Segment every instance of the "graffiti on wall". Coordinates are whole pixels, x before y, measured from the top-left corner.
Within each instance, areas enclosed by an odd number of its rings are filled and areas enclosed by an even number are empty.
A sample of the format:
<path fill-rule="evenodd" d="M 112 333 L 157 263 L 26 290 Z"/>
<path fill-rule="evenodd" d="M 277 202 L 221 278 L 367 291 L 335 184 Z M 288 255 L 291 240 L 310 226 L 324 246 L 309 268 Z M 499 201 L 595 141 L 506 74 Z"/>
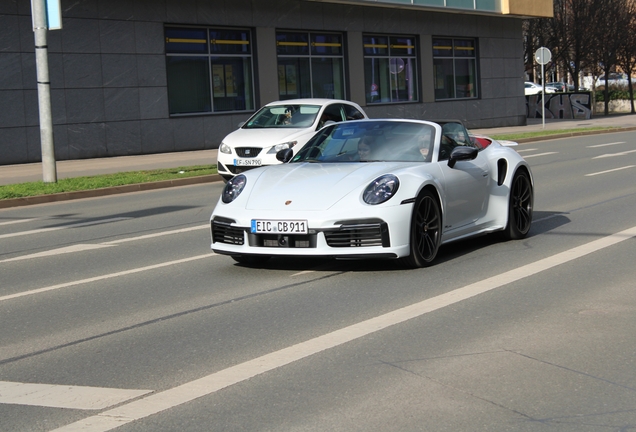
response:
<path fill-rule="evenodd" d="M 558 93 L 546 94 L 545 103 L 545 119 L 590 119 L 592 115 L 591 96 L 591 92 L 579 92 L 575 93 Z M 542 118 L 542 108 L 543 98 L 541 94 L 526 96 L 527 114 L 527 118 Z"/>

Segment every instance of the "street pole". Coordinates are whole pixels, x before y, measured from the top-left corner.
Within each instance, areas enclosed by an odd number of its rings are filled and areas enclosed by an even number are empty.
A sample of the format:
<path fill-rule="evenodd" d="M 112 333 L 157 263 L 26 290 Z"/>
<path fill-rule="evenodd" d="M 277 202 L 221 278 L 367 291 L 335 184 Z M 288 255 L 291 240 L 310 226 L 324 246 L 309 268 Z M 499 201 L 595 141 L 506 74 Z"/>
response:
<path fill-rule="evenodd" d="M 549 49 L 544 47 L 540 47 L 535 53 L 535 58 L 538 63 L 541 64 L 542 94 L 541 93 L 542 109 L 542 128 L 545 128 L 545 105 L 546 101 L 545 94 L 546 94 L 545 87 L 545 64 L 551 60 L 551 53 Z"/>
<path fill-rule="evenodd" d="M 31 0 L 34 32 L 35 38 L 35 49 L 37 77 L 40 131 L 42 160 L 43 180 L 46 183 L 53 183 L 57 182 L 56 162 L 55 158 L 53 132 L 51 108 L 50 87 L 48 59 L 47 32 L 48 32 L 47 15 L 45 0 Z"/>
<path fill-rule="evenodd" d="M 545 92 L 546 94 L 545 87 L 545 63 L 541 63 L 542 71 L 542 129 L 545 129 Z"/>

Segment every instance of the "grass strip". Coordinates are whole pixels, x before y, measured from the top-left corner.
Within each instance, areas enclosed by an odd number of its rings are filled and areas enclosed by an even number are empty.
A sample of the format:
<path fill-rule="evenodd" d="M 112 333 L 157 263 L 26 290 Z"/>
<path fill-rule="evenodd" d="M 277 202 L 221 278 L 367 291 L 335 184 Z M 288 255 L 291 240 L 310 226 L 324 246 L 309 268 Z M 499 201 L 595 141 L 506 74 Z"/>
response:
<path fill-rule="evenodd" d="M 59 193 L 89 190 L 126 185 L 184 178 L 206 175 L 217 174 L 217 165 L 199 165 L 201 166 L 182 167 L 141 171 L 124 172 L 112 174 L 58 179 L 58 183 L 45 183 L 41 181 L 6 185 L 0 185 L 0 199 L 20 198 Z"/>

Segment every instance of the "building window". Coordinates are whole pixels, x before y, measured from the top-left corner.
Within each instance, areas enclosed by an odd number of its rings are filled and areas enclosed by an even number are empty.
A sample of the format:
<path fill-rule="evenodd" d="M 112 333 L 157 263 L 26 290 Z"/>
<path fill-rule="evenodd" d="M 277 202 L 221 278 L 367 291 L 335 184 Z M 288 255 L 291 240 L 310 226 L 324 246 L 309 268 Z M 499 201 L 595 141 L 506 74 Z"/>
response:
<path fill-rule="evenodd" d="M 289 32 L 277 32 L 276 39 L 278 61 L 279 93 L 280 100 L 286 100 L 296 98 L 327 98 L 344 99 L 345 92 L 344 79 L 342 34 L 325 33 Z"/>
<path fill-rule="evenodd" d="M 416 38 L 412 36 L 395 36 L 363 35 L 366 100 L 367 104 L 376 103 L 414 102 L 418 100 L 417 77 L 417 57 Z"/>
<path fill-rule="evenodd" d="M 478 98 L 477 83 L 477 64 L 476 41 L 472 39 L 446 38 L 433 38 L 434 83 L 435 95 L 436 100 L 470 98 Z"/>
<path fill-rule="evenodd" d="M 167 73 L 168 97 L 170 114 L 182 114 L 239 111 L 254 110 L 251 37 L 249 30 L 207 28 L 165 27 L 165 42 Z"/>

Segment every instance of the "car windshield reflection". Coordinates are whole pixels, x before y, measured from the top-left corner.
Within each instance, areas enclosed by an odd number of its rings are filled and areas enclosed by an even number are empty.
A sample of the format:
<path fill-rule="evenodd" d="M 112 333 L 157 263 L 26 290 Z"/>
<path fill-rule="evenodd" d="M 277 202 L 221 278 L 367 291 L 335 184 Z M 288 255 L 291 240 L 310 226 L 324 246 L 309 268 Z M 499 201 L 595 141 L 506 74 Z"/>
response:
<path fill-rule="evenodd" d="M 243 127 L 245 129 L 268 128 L 306 128 L 314 124 L 317 115 L 321 107 L 317 105 L 303 105 L 292 104 L 288 105 L 267 106 L 258 111 L 253 117 L 248 120 Z"/>
<path fill-rule="evenodd" d="M 333 125 L 323 129 L 315 136 L 292 158 L 291 163 L 304 162 L 358 162 L 363 163 L 383 161 L 396 162 L 431 162 L 435 133 L 434 126 L 420 123 L 401 121 L 355 121 Z"/>

